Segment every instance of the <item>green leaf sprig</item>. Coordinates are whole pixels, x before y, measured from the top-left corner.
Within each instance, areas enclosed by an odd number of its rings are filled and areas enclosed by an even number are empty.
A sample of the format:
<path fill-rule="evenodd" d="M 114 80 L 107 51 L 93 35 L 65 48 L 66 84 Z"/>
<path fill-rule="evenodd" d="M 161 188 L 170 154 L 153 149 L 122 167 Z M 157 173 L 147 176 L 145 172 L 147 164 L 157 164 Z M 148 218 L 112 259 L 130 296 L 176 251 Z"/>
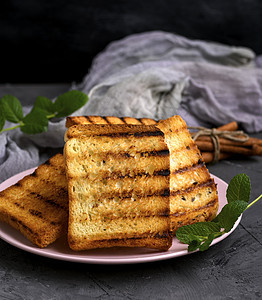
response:
<path fill-rule="evenodd" d="M 82 92 L 76 90 L 72 90 L 61 95 L 53 102 L 49 99 L 45 97 L 39 96 L 36 100 L 32 109 L 25 117 L 24 115 L 22 106 L 19 100 L 15 97 L 11 95 L 7 95 L 3 96 L 0 100 L 0 133 L 13 129 L 20 128 L 22 132 L 29 134 L 35 134 L 47 131 L 48 123 L 50 119 L 64 117 L 70 115 L 84 105 L 85 105 L 88 100 L 88 96 Z M 14 126 L 9 128 L 4 128 L 5 122 L 7 121 L 16 124 L 18 124 Z"/>
<path fill-rule="evenodd" d="M 233 228 L 235 223 L 242 213 L 258 201 L 262 196 L 262 194 L 252 202 L 248 204 L 250 198 L 251 186 L 249 177 L 245 174 L 238 174 L 231 180 L 228 186 L 226 194 L 227 201 L 228 203 L 222 208 L 221 212 L 217 215 L 215 219 L 210 222 L 201 222 L 193 224 L 180 227 L 176 232 L 176 236 L 179 241 L 183 243 L 188 244 L 188 251 L 194 251 L 198 249 L 201 251 L 207 250 L 214 239 L 221 236 L 226 233 L 227 233 Z"/>

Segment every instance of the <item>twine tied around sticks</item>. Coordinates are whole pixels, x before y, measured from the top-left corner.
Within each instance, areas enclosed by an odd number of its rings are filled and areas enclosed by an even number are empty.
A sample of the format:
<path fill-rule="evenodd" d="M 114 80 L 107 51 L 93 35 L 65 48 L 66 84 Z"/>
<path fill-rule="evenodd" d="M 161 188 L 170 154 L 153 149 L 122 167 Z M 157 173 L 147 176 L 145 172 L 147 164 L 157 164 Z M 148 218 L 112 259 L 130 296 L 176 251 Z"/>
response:
<path fill-rule="evenodd" d="M 209 136 L 211 139 L 213 143 L 214 147 L 214 157 L 213 161 L 216 162 L 219 160 L 220 148 L 220 143 L 219 138 L 224 138 L 232 141 L 241 142 L 245 142 L 250 138 L 247 134 L 242 131 L 224 131 L 218 130 L 215 128 L 211 129 L 199 126 L 199 127 L 192 126 L 188 126 L 188 129 L 197 130 L 197 132 L 196 133 L 192 133 L 192 137 L 195 142 L 199 136 Z"/>

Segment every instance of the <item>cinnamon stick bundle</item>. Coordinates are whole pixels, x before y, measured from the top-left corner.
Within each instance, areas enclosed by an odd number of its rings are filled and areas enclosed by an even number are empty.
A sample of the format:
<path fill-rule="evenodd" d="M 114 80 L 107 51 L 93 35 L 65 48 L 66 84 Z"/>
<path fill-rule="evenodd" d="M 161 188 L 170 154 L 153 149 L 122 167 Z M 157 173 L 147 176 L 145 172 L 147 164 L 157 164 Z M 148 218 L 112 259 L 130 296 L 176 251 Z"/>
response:
<path fill-rule="evenodd" d="M 249 137 L 243 141 L 232 140 L 224 137 L 218 137 L 219 145 L 219 151 L 218 160 L 221 160 L 229 158 L 235 155 L 248 156 L 258 155 L 262 156 L 262 139 L 255 138 Z M 216 146 L 211 136 L 212 135 L 199 135 L 195 141 L 202 154 L 204 160 L 207 163 L 213 162 L 215 157 Z M 224 131 L 226 132 L 231 131 L 235 131 L 236 137 L 241 138 L 245 136 L 238 134 L 238 124 L 235 122 L 231 122 L 215 129 L 218 131 Z M 191 133 L 193 138 L 196 133 Z"/>
<path fill-rule="evenodd" d="M 245 155 L 249 156 L 256 155 L 262 155 L 262 146 L 256 145 L 251 146 L 253 147 L 246 147 L 243 145 L 244 146 L 234 145 L 232 142 L 232 145 L 228 145 L 220 143 L 220 151 L 222 152 L 239 154 L 240 155 Z M 197 140 L 196 143 L 199 149 L 203 151 L 214 151 L 214 146 L 212 142 L 206 141 Z"/>

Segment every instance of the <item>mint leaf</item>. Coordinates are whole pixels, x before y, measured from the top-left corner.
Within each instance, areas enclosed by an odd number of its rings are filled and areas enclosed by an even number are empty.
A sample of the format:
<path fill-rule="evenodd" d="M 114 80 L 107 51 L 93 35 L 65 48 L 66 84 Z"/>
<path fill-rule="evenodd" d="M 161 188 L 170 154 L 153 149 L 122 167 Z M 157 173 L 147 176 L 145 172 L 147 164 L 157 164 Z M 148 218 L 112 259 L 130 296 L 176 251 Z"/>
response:
<path fill-rule="evenodd" d="M 248 205 L 248 203 L 244 201 L 236 201 L 229 203 L 224 206 L 219 214 L 218 213 L 217 220 L 219 225 L 223 228 L 224 228 L 225 232 L 229 232 L 233 227 L 235 223 L 241 214 L 244 212 Z M 216 224 L 218 223 L 213 223 Z"/>
<path fill-rule="evenodd" d="M 5 95 L 0 101 L 0 132 L 12 130 L 20 127 L 21 131 L 31 134 L 40 133 L 47 130 L 48 123 L 49 119 L 56 117 L 62 117 L 70 115 L 84 105 L 85 105 L 88 100 L 88 96 L 80 91 L 73 90 L 59 96 L 54 103 L 49 99 L 45 97 L 40 96 L 37 98 L 31 111 L 27 116 L 23 117 L 23 111 L 22 106 L 18 99 L 11 95 Z M 13 123 L 19 123 L 18 125 L 4 129 L 4 125 L 6 120 L 7 120 Z"/>
<path fill-rule="evenodd" d="M 37 107 L 36 107 L 27 115 L 23 118 L 23 126 L 21 126 L 21 131 L 25 132 L 23 133 L 33 134 L 40 133 L 44 131 L 47 131 L 48 121 L 45 111 Z"/>
<path fill-rule="evenodd" d="M 200 251 L 204 251 L 208 249 L 214 238 L 215 238 L 222 235 L 221 228 L 219 224 L 210 222 L 201 222 L 193 224 L 184 226 L 180 228 L 176 231 L 176 236 L 180 242 L 190 245 L 188 247 L 188 251 L 194 251 L 198 249 L 198 247 Z"/>
<path fill-rule="evenodd" d="M 38 97 L 37 97 L 35 102 L 34 104 L 33 111 L 35 108 L 39 108 L 45 111 L 47 115 L 55 112 L 55 110 L 53 102 L 49 99 L 45 97 L 40 96 Z"/>
<path fill-rule="evenodd" d="M 5 119 L 13 123 L 18 123 L 22 120 L 23 116 L 23 111 L 22 106 L 19 100 L 15 97 L 11 95 L 5 95 L 1 100 L 1 108 Z"/>
<path fill-rule="evenodd" d="M 57 112 L 56 117 L 64 117 L 70 115 L 84 105 L 85 105 L 88 100 L 88 96 L 85 94 L 81 92 L 76 90 L 73 90 L 59 96 L 54 103 L 54 111 Z"/>
<path fill-rule="evenodd" d="M 216 236 L 214 233 L 210 233 L 212 234 L 209 234 L 208 238 L 199 246 L 199 250 L 202 251 L 203 251 L 207 250 L 212 242 Z"/>
<path fill-rule="evenodd" d="M 188 249 L 188 252 L 191 252 L 197 250 L 201 245 L 201 241 L 197 239 L 193 240 L 189 243 Z"/>
<path fill-rule="evenodd" d="M 208 222 L 200 222 L 193 224 L 184 226 L 179 228 L 176 232 L 176 237 L 183 243 L 184 243 L 188 244 L 194 240 L 198 240 L 202 241 L 206 240 L 211 233 L 220 232 L 221 227 L 218 223 Z"/>
<path fill-rule="evenodd" d="M 239 174 L 234 177 L 233 178 L 230 182 L 227 189 L 226 195 L 228 203 L 230 203 L 234 201 L 244 201 L 248 202 L 250 199 L 251 186 L 249 177 L 245 174 Z"/>

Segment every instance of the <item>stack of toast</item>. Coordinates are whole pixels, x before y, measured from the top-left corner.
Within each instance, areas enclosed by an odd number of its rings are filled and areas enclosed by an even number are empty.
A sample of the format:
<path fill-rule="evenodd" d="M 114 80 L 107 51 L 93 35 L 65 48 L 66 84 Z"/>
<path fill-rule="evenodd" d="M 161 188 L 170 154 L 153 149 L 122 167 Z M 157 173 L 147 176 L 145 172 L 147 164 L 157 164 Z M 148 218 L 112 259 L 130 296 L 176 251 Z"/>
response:
<path fill-rule="evenodd" d="M 173 236 L 178 227 L 196 222 L 213 220 L 218 208 L 218 200 L 216 186 L 208 171 L 184 121 L 178 115 L 160 122 L 150 119 L 142 119 L 90 116 L 88 117 L 68 117 L 66 124 L 68 129 L 65 136 L 66 142 L 63 155 L 58 154 L 36 169 L 35 173 L 26 177 L 13 186 L 0 193 L 0 218 L 22 232 L 31 241 L 39 247 L 45 247 L 53 242 L 68 230 L 68 244 L 74 250 L 82 250 L 94 248 L 118 246 L 156 248 L 166 251 L 171 245 Z"/>

